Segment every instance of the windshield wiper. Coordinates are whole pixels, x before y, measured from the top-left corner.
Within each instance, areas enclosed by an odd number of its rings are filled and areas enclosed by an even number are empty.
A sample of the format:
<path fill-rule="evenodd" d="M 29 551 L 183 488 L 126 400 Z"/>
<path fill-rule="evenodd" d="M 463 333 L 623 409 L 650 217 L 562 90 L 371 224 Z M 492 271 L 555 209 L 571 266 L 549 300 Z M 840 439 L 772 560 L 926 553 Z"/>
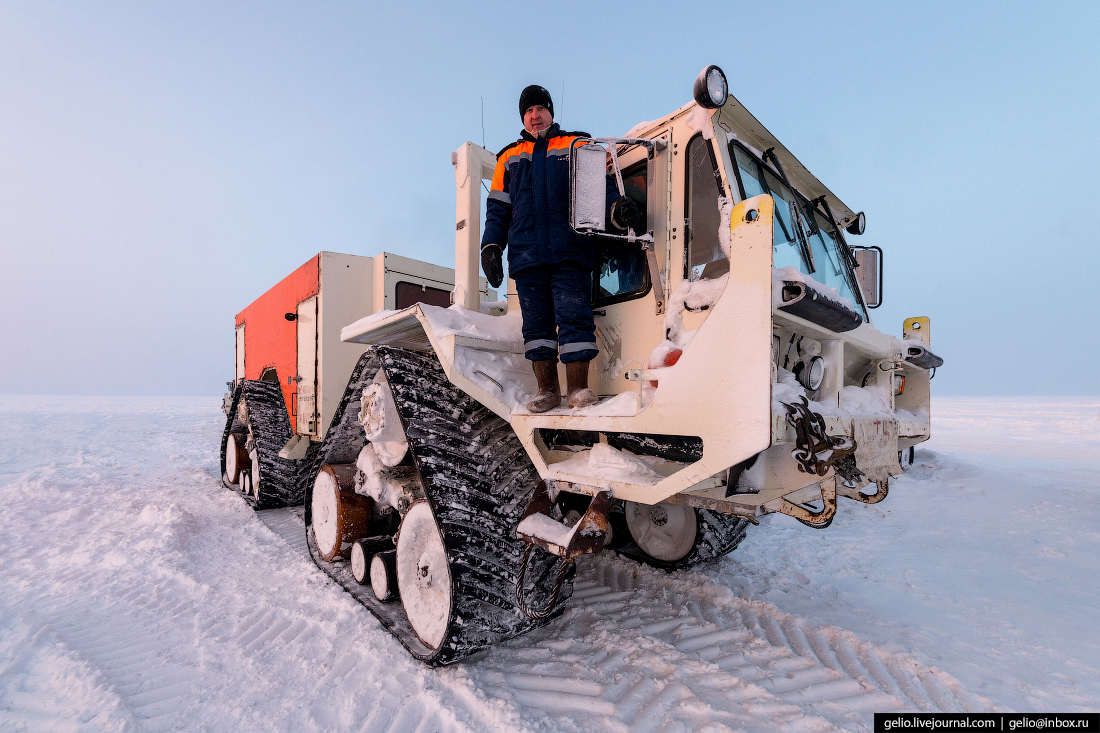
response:
<path fill-rule="evenodd" d="M 796 202 L 789 202 L 790 206 L 805 258 L 807 261 L 810 275 L 816 272 L 816 264 L 814 260 L 807 231 L 808 227 Z"/>
<path fill-rule="evenodd" d="M 793 187 L 791 185 L 783 167 L 778 157 L 774 151 L 774 147 L 769 147 L 762 155 L 762 160 L 766 162 L 770 159 L 785 185 L 793 191 Z"/>
<path fill-rule="evenodd" d="M 789 180 L 782 164 L 774 151 L 775 147 L 771 147 L 763 152 L 761 158 L 763 162 L 771 161 L 781 180 L 795 200 L 787 202 L 796 234 L 792 237 L 779 217 L 781 226 L 789 242 L 797 239 L 809 274 L 817 272 L 813 256 L 798 208 L 797 199 L 798 195 Z"/>
<path fill-rule="evenodd" d="M 858 265 L 854 255 L 846 241 L 843 229 L 834 217 L 828 203 L 826 196 L 823 194 L 810 202 L 815 205 L 822 205 L 829 221 L 833 224 L 837 234 L 837 238 L 840 244 L 840 248 L 848 265 L 854 270 Z"/>

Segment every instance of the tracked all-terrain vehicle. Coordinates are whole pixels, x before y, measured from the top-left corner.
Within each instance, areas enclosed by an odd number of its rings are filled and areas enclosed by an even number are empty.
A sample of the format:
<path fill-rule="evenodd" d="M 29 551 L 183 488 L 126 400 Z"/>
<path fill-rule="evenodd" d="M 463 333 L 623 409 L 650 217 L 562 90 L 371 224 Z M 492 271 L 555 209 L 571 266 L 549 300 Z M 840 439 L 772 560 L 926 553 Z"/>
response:
<path fill-rule="evenodd" d="M 316 293 L 286 281 L 249 307 L 296 321 L 297 356 L 253 356 L 284 323 L 243 312 L 238 318 L 237 378 L 226 398 L 227 423 L 223 443 L 225 482 L 249 492 L 257 505 L 304 501 L 308 548 L 317 564 L 373 612 L 415 656 L 431 664 L 446 664 L 548 622 L 569 598 L 575 558 L 608 549 L 668 570 L 686 567 L 728 554 L 765 513 L 783 513 L 815 529 L 829 527 L 841 497 L 867 504 L 883 500 L 905 454 L 929 436 L 930 377 L 943 361 L 930 350 L 928 318 L 906 319 L 901 340 L 873 328 L 869 312 L 881 299 L 881 250 L 848 245 L 847 236 L 862 234 L 865 219 L 837 198 L 730 95 L 721 70 L 711 65 L 696 79 L 693 102 L 620 138 L 578 139 L 570 150 L 572 226 L 597 247 L 593 294 L 599 350 L 589 381 L 601 400 L 591 407 L 530 414 L 523 405 L 537 388 L 523 348 L 514 282 L 499 302 L 478 273 L 481 180 L 492 177 L 496 157 L 470 142 L 452 154 L 456 185 L 456 267 L 416 281 L 402 303 L 395 279 L 377 269 L 344 273 Z M 607 172 L 642 211 L 645 231 L 612 232 L 605 224 L 603 194 Z M 321 280 L 340 264 L 349 256 L 321 253 Z M 292 367 L 288 383 L 264 376 L 264 369 Z"/>

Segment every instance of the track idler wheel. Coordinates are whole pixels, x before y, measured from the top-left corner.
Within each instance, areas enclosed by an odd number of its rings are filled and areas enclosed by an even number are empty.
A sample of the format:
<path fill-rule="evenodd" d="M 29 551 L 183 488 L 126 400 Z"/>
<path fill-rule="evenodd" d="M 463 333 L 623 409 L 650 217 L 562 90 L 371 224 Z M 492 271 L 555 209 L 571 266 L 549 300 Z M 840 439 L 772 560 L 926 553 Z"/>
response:
<path fill-rule="evenodd" d="M 452 581 L 447 553 L 430 505 L 425 499 L 411 505 L 403 519 L 398 536 L 396 554 L 397 586 L 409 624 L 419 639 L 430 648 L 438 649 L 444 640 L 452 616 Z"/>
<path fill-rule="evenodd" d="M 326 563 L 347 556 L 354 541 L 368 534 L 373 507 L 373 501 L 370 497 L 358 495 L 354 490 L 355 464 L 335 464 L 322 466 L 314 482 L 311 508 L 313 525 L 319 554 Z"/>
<path fill-rule="evenodd" d="M 389 550 L 375 554 L 371 560 L 370 571 L 370 584 L 375 597 L 384 602 L 395 600 L 399 593 L 396 565 L 396 550 Z"/>

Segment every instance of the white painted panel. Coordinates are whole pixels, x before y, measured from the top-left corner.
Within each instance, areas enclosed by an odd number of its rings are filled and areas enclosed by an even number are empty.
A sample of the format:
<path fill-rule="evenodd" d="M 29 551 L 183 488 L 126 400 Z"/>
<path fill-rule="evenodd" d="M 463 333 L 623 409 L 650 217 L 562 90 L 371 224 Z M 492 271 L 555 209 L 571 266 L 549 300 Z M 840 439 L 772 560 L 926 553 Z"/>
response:
<path fill-rule="evenodd" d="M 342 327 L 374 312 L 375 293 L 374 272 L 376 258 L 326 252 L 320 254 L 319 337 L 319 350 L 318 359 L 320 374 L 317 386 L 319 423 L 318 438 L 323 438 L 342 397 L 353 369 L 366 347 L 361 345 L 341 343 L 339 336 Z"/>
<path fill-rule="evenodd" d="M 299 379 L 297 387 L 296 431 L 301 434 L 318 435 L 317 416 L 317 343 L 318 339 L 317 316 L 317 295 L 300 302 L 297 307 L 297 375 Z"/>
<path fill-rule="evenodd" d="M 245 324 L 236 327 L 235 340 L 235 379 L 243 379 L 245 376 L 245 341 L 244 336 Z"/>

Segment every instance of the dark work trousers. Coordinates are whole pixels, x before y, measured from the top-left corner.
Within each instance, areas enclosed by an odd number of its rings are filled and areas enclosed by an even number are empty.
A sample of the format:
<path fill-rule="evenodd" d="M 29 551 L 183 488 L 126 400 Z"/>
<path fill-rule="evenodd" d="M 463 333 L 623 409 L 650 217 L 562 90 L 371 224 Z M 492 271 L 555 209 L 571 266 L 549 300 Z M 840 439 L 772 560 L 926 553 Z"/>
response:
<path fill-rule="evenodd" d="M 598 353 L 591 302 L 592 292 L 591 269 L 577 262 L 568 261 L 544 266 L 532 266 L 514 274 L 523 320 L 522 333 L 525 344 L 525 357 L 532 361 L 557 361 L 560 355 L 561 362 L 591 361 Z"/>

